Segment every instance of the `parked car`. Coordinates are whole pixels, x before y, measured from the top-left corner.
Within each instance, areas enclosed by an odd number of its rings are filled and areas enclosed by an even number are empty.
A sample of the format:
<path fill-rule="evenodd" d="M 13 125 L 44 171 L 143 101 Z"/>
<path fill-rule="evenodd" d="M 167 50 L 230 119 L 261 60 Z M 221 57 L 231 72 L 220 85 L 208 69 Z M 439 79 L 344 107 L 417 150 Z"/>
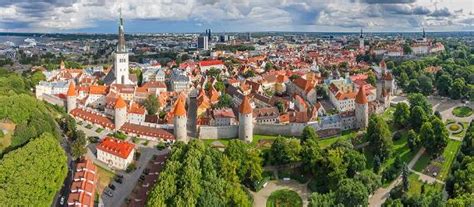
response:
<path fill-rule="evenodd" d="M 106 188 L 105 190 L 104 188 L 104 194 L 108 196 L 113 197 L 113 193 L 110 189 Z"/>
<path fill-rule="evenodd" d="M 65 203 L 65 196 L 62 196 L 60 199 L 60 204 L 62 207 Z"/>
<path fill-rule="evenodd" d="M 123 178 L 117 177 L 116 176 L 115 180 L 117 183 L 122 184 L 123 182 Z"/>
<path fill-rule="evenodd" d="M 108 186 L 111 190 L 115 190 L 116 188 L 113 184 L 109 184 Z"/>

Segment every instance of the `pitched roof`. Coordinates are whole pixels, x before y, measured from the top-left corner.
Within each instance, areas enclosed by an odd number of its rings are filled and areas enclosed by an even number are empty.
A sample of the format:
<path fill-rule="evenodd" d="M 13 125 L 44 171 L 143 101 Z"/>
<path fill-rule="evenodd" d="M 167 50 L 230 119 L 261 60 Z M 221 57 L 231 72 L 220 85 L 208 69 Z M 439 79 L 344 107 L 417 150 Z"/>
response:
<path fill-rule="evenodd" d="M 114 155 L 122 158 L 125 159 L 129 156 L 133 149 L 135 145 L 129 142 L 125 141 L 118 140 L 110 137 L 105 137 L 101 143 L 97 145 L 97 149 Z"/>
<path fill-rule="evenodd" d="M 204 61 L 200 61 L 199 64 L 201 67 L 206 66 L 221 65 L 225 64 L 224 63 L 223 61 L 219 60 L 202 60 Z"/>
<path fill-rule="evenodd" d="M 185 101 L 183 96 L 179 96 L 176 102 L 175 106 L 173 110 L 173 114 L 176 116 L 186 116 Z"/>
<path fill-rule="evenodd" d="M 360 85 L 360 87 L 355 99 L 355 102 L 358 104 L 367 104 L 368 102 L 368 100 L 366 94 L 364 85 Z"/>
<path fill-rule="evenodd" d="M 126 108 L 127 106 L 126 102 L 125 102 L 121 96 L 118 96 L 118 97 L 115 104 L 115 108 Z"/>
<path fill-rule="evenodd" d="M 242 114 L 249 114 L 253 112 L 253 110 L 251 106 L 250 101 L 248 97 L 249 96 L 244 96 L 244 97 L 241 104 L 239 108 L 239 112 Z"/>
<path fill-rule="evenodd" d="M 74 82 L 71 81 L 68 88 L 67 95 L 68 96 L 74 96 L 76 95 L 76 91 Z"/>

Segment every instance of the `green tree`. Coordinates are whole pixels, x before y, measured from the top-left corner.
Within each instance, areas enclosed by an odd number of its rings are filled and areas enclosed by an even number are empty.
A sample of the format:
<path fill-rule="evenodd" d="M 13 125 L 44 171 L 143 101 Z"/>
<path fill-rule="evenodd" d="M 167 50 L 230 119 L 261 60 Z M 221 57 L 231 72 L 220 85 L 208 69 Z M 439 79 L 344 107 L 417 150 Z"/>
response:
<path fill-rule="evenodd" d="M 303 169 L 307 172 L 311 172 L 311 170 L 316 170 L 315 167 L 319 161 L 320 162 L 323 158 L 323 153 L 316 139 L 309 139 L 304 143 L 301 154 L 301 158 L 303 163 Z"/>
<path fill-rule="evenodd" d="M 228 94 L 224 94 L 220 96 L 217 105 L 218 108 L 230 108 L 232 105 L 232 97 Z"/>
<path fill-rule="evenodd" d="M 375 155 L 374 158 L 373 170 L 376 174 L 377 173 L 380 171 L 381 165 L 381 161 L 378 155 Z"/>
<path fill-rule="evenodd" d="M 433 125 L 429 122 L 424 122 L 421 127 L 419 135 L 420 137 L 421 142 L 423 142 L 424 147 L 430 152 L 434 152 L 436 148 L 431 144 L 434 144 L 434 132 L 432 126 Z"/>
<path fill-rule="evenodd" d="M 86 140 L 86 136 L 84 132 L 80 130 L 79 130 L 75 132 L 75 137 L 71 145 L 71 154 L 74 159 L 78 159 L 79 158 L 87 152 L 86 144 L 87 144 Z"/>
<path fill-rule="evenodd" d="M 42 81 L 46 80 L 46 78 L 44 74 L 41 71 L 38 71 L 34 72 L 31 76 L 31 83 L 33 87 L 39 84 L 40 81 Z"/>
<path fill-rule="evenodd" d="M 393 120 L 395 124 L 401 128 L 404 127 L 408 126 L 408 123 L 410 119 L 410 111 L 409 107 L 406 103 L 402 102 L 401 102 L 397 104 L 396 107 L 395 111 L 393 115 Z"/>
<path fill-rule="evenodd" d="M 367 83 L 368 83 L 375 87 L 376 85 L 376 78 L 374 73 L 369 73 L 368 77 L 367 78 Z"/>
<path fill-rule="evenodd" d="M 403 188 L 405 192 L 408 191 L 409 187 L 409 179 L 408 181 L 409 172 L 408 167 L 406 163 L 403 164 L 402 175 L 402 180 Z"/>
<path fill-rule="evenodd" d="M 414 128 L 416 130 L 420 129 L 420 128 L 424 122 L 425 122 L 429 119 L 428 118 L 425 112 L 421 106 L 416 106 L 411 109 L 410 118 L 410 123 L 413 129 Z"/>
<path fill-rule="evenodd" d="M 275 104 L 279 111 L 279 113 L 284 113 L 285 112 L 285 108 L 284 104 L 280 101 L 277 101 Z"/>
<path fill-rule="evenodd" d="M 50 206 L 53 201 L 55 195 L 61 188 L 68 172 L 67 163 L 67 159 L 64 151 L 60 146 L 58 141 L 50 134 L 44 134 L 39 137 L 31 141 L 21 148 L 10 152 L 4 156 L 0 162 L 0 197 L 3 206 Z"/>
<path fill-rule="evenodd" d="M 331 192 L 330 193 L 322 194 L 315 192 L 311 194 L 309 200 L 309 206 L 312 207 L 319 207 L 338 206 L 342 206 L 344 205 L 337 204 L 335 197 L 335 193 Z"/>
<path fill-rule="evenodd" d="M 235 161 L 240 168 L 237 169 L 237 174 L 240 180 L 244 181 L 244 180 L 248 179 L 252 182 L 261 180 L 263 171 L 262 166 L 262 159 L 259 155 L 259 151 L 240 140 L 231 140 L 225 149 L 224 153 L 231 161 Z"/>
<path fill-rule="evenodd" d="M 339 182 L 336 192 L 335 190 L 335 193 L 336 199 L 339 203 L 344 205 L 345 206 L 353 206 L 351 207 L 360 206 L 367 206 L 368 204 L 368 193 L 367 189 L 364 184 L 360 182 L 353 179 L 344 179 Z"/>
<path fill-rule="evenodd" d="M 411 79 L 408 83 L 408 85 L 406 91 L 409 93 L 416 93 L 420 91 L 420 84 L 417 79 Z"/>
<path fill-rule="evenodd" d="M 225 86 L 223 82 L 219 81 L 217 81 L 214 85 L 215 89 L 220 92 L 224 92 L 226 87 Z"/>
<path fill-rule="evenodd" d="M 359 174 L 355 175 L 354 179 L 360 181 L 358 182 L 364 183 L 369 193 L 373 193 L 376 190 L 382 185 L 381 180 L 381 176 L 377 174 L 376 175 L 373 171 L 367 170 L 363 170 L 365 171 L 361 171 Z"/>
<path fill-rule="evenodd" d="M 438 91 L 439 94 L 444 96 L 449 95 L 451 88 L 453 80 L 452 79 L 450 75 L 446 73 L 444 73 L 437 79 L 436 83 L 436 87 Z"/>
<path fill-rule="evenodd" d="M 442 152 L 442 151 L 447 145 L 447 140 L 449 136 L 449 132 L 447 130 L 445 125 L 442 120 L 441 120 L 437 118 L 433 118 L 431 122 L 433 133 L 432 139 L 425 140 L 429 143 L 426 143 L 426 147 L 429 152 Z"/>
<path fill-rule="evenodd" d="M 298 139 L 289 138 L 277 137 L 279 138 L 275 139 L 270 149 L 270 154 L 271 162 L 274 164 L 286 164 L 299 161 L 301 159 L 300 154 L 302 148 Z"/>
<path fill-rule="evenodd" d="M 408 43 L 403 45 L 403 50 L 404 54 L 411 54 L 412 53 L 412 49 L 410 45 Z"/>
<path fill-rule="evenodd" d="M 410 94 L 408 97 L 409 104 L 411 109 L 411 111 L 414 107 L 419 106 L 423 109 L 426 115 L 430 116 L 432 113 L 432 107 L 430 103 L 428 101 L 426 97 L 422 94 L 418 93 L 413 93 L 415 94 Z"/>
<path fill-rule="evenodd" d="M 407 141 L 408 147 L 409 147 L 411 151 L 415 151 L 418 147 L 420 143 L 420 139 L 419 137 L 413 129 L 412 129 L 408 131 L 407 137 Z"/>
<path fill-rule="evenodd" d="M 419 87 L 419 88 L 422 94 L 426 95 L 430 95 L 432 93 L 433 87 L 432 79 L 429 77 L 425 75 L 421 75 L 418 77 Z"/>
<path fill-rule="evenodd" d="M 146 109 L 148 114 L 151 115 L 155 115 L 157 113 L 160 106 L 158 105 L 160 105 L 156 96 L 157 95 L 151 94 L 145 99 L 144 104 L 144 105 Z"/>
<path fill-rule="evenodd" d="M 390 131 L 387 124 L 381 117 L 374 115 L 370 116 L 369 124 L 367 130 L 366 136 L 368 141 L 370 142 L 369 147 L 370 151 L 375 155 L 377 155 L 383 160 L 388 159 L 391 155 L 391 151 L 393 144 Z"/>
<path fill-rule="evenodd" d="M 464 79 L 460 78 L 456 78 L 453 83 L 451 90 L 450 89 L 451 98 L 456 99 L 460 99 L 464 97 L 465 97 L 465 93 L 466 85 L 464 81 Z"/>
<path fill-rule="evenodd" d="M 305 126 L 302 133 L 301 140 L 303 143 L 310 139 L 315 140 L 319 139 L 318 138 L 318 136 L 314 128 L 310 126 Z"/>

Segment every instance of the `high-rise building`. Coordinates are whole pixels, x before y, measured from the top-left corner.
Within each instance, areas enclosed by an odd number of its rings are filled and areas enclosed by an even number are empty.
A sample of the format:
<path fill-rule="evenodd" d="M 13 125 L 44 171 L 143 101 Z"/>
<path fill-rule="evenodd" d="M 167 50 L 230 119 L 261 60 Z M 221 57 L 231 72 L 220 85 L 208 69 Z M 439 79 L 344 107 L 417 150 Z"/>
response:
<path fill-rule="evenodd" d="M 208 36 L 199 36 L 198 39 L 198 48 L 205 50 L 208 50 L 209 49 L 209 45 Z"/>

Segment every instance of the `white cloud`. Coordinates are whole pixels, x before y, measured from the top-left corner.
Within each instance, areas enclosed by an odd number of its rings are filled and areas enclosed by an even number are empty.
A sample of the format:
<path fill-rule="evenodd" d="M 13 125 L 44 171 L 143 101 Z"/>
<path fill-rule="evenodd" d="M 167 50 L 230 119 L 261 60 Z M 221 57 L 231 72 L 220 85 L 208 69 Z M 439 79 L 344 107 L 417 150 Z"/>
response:
<path fill-rule="evenodd" d="M 473 7 L 471 0 L 434 1 L 430 0 L 389 0 L 334 0 L 330 1 L 320 0 L 124 0 L 120 1 L 98 0 L 38 0 L 32 3 L 28 0 L 18 0 L 0 4 L 0 29 L 4 30 L 47 31 L 55 31 L 79 29 L 97 26 L 98 21 L 115 20 L 118 14 L 118 10 L 121 6 L 125 19 L 133 19 L 171 21 L 193 21 L 201 25 L 222 25 L 230 30 L 236 29 L 253 31 L 264 30 L 293 30 L 304 27 L 309 30 L 316 27 L 321 27 L 334 30 L 353 30 L 357 27 L 366 27 L 372 30 L 390 30 L 394 31 L 409 30 L 423 26 L 431 26 L 435 29 L 442 27 L 465 29 L 473 29 L 472 17 Z"/>

